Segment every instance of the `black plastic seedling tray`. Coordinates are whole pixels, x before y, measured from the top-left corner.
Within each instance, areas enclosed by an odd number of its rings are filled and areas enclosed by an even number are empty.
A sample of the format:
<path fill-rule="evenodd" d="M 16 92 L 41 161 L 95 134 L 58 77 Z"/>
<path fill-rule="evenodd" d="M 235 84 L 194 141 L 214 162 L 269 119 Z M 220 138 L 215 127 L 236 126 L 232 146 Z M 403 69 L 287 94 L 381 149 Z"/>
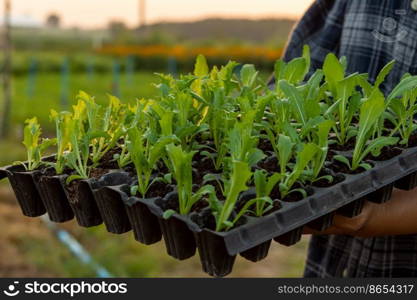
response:
<path fill-rule="evenodd" d="M 275 238 L 277 240 L 290 233 L 288 244 L 292 244 L 291 238 L 297 237 L 301 227 L 321 218 L 328 218 L 336 211 L 350 217 L 358 215 L 362 208 L 364 200 L 380 203 L 387 201 L 391 195 L 393 186 L 409 190 L 415 187 L 413 180 L 417 171 L 417 148 L 406 149 L 399 155 L 387 161 L 370 161 L 375 168 L 356 175 L 344 174 L 345 180 L 331 187 L 325 188 L 313 188 L 313 194 L 305 199 L 292 203 L 281 201 L 281 209 L 267 216 L 260 218 L 250 218 L 246 224 L 226 232 L 213 234 L 222 237 L 229 255 L 235 255 Z M 402 182 L 411 178 L 411 182 L 401 185 L 396 184 Z M 323 222 L 331 223 L 327 219 Z"/>
<path fill-rule="evenodd" d="M 92 179 L 81 181 L 78 192 L 79 199 L 74 202 L 69 201 L 68 193 L 63 178 L 57 177 L 54 182 L 55 189 L 51 195 L 46 195 L 39 184 L 39 177 L 43 177 L 41 171 L 25 172 L 20 166 L 11 166 L 0 169 L 0 180 L 8 176 L 24 214 L 33 218 L 48 211 L 52 220 L 56 222 L 63 222 L 72 218 L 73 214 L 68 209 L 67 201 L 81 226 L 88 227 L 100 224 L 103 220 L 109 232 L 121 234 L 132 229 L 136 240 L 144 244 L 154 244 L 164 238 L 168 254 L 180 260 L 186 259 L 194 255 L 198 251 L 204 271 L 213 276 L 225 276 L 231 272 L 235 259 L 238 254 L 247 259 L 255 262 L 266 258 L 272 239 L 286 246 L 292 246 L 301 239 L 303 227 L 308 226 L 318 230 L 324 230 L 330 226 L 336 213 L 349 217 L 354 217 L 360 214 L 365 202 L 383 203 L 389 200 L 394 187 L 409 190 L 417 186 L 417 147 L 403 150 L 400 155 L 385 161 L 367 160 L 373 165 L 373 169 L 357 174 L 343 174 L 344 180 L 330 187 L 313 187 L 309 197 L 296 202 L 274 201 L 279 209 L 266 216 L 259 218 L 244 216 L 241 223 L 235 228 L 226 232 L 216 232 L 202 226 L 195 220 L 203 213 L 210 213 L 208 208 L 185 217 L 175 214 L 168 220 L 162 219 L 164 203 L 176 195 L 174 191 L 161 198 L 140 199 L 129 196 L 133 177 L 125 172 L 112 171 L 98 180 Z M 61 206 L 52 207 L 50 203 L 41 200 L 60 194 Z"/>
<path fill-rule="evenodd" d="M 387 201 L 391 195 L 392 189 L 396 182 L 403 180 L 417 171 L 417 148 L 410 148 L 403 151 L 400 155 L 385 161 L 376 161 L 370 160 L 374 167 L 370 170 L 359 174 L 344 174 L 345 180 L 331 187 L 322 188 L 314 187 L 312 195 L 302 200 L 295 202 L 279 201 L 281 208 L 277 211 L 261 218 L 246 217 L 246 223 L 227 232 L 216 232 L 201 228 L 189 218 L 177 215 L 172 217 L 186 223 L 190 230 L 196 234 L 207 232 L 215 236 L 223 242 L 228 255 L 232 257 L 238 254 L 252 249 L 257 246 L 264 245 L 273 239 L 283 244 L 290 246 L 299 241 L 304 226 L 309 224 L 321 229 L 330 226 L 334 213 L 337 212 L 349 217 L 357 216 L 361 211 L 365 200 L 380 203 Z M 151 211 L 161 218 L 162 210 L 154 203 L 148 204 Z M 406 188 L 413 188 L 410 183 Z"/>

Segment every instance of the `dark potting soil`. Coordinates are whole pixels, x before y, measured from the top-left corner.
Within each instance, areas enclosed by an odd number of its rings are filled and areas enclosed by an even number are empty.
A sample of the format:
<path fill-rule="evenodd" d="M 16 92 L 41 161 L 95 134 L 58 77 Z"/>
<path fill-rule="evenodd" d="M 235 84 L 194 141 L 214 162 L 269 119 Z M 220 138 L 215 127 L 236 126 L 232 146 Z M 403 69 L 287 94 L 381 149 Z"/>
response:
<path fill-rule="evenodd" d="M 318 177 L 320 177 L 329 175 L 333 177 L 333 180 L 332 181 L 328 181 L 328 180 L 324 178 L 317 181 L 313 183 L 313 186 L 316 187 L 324 188 L 333 186 L 345 180 L 345 176 L 341 174 L 333 174 L 330 169 L 326 168 L 327 169 L 322 170 Z"/>
<path fill-rule="evenodd" d="M 377 157 L 375 157 L 371 154 L 370 154 L 365 158 L 367 159 L 377 161 L 385 161 L 393 158 L 401 154 L 403 151 L 402 149 L 395 147 L 385 147 L 381 150 L 381 154 Z"/>
<path fill-rule="evenodd" d="M 384 122 L 383 128 L 386 129 L 390 130 L 395 129 L 396 126 L 391 122 L 387 119 L 385 119 Z"/>
<path fill-rule="evenodd" d="M 282 201 L 287 202 L 297 202 L 302 200 L 305 198 L 302 193 L 298 192 L 294 192 L 289 194 L 282 199 Z M 307 187 L 303 189 L 306 191 L 307 195 L 307 197 L 311 196 L 314 192 L 311 188 Z"/>
<path fill-rule="evenodd" d="M 40 179 L 42 182 L 42 178 L 45 177 L 50 177 L 58 175 L 56 174 L 56 170 L 53 168 L 47 168 L 42 171 L 42 177 Z"/>
<path fill-rule="evenodd" d="M 194 169 L 200 174 L 204 177 L 204 175 L 209 174 L 216 173 L 217 171 L 215 168 L 215 166 L 213 160 L 207 157 L 203 157 L 199 160 L 194 160 L 192 164 Z"/>
<path fill-rule="evenodd" d="M 281 194 L 279 190 L 279 186 L 277 185 L 273 190 L 270 196 L 272 200 L 281 200 L 285 202 L 297 202 L 302 200 L 305 198 L 302 193 L 298 192 L 293 192 L 287 195 L 283 198 L 282 199 Z M 297 182 L 297 184 L 296 182 L 292 188 L 293 189 L 302 189 L 306 191 L 307 195 L 307 197 L 312 195 L 315 191 L 310 187 L 306 187 L 301 184 Z"/>
<path fill-rule="evenodd" d="M 247 198 L 245 199 L 240 199 L 236 204 L 235 212 L 238 214 L 245 204 L 255 198 Z M 275 200 L 274 202 L 273 200 L 272 208 L 265 213 L 264 216 L 266 216 L 281 209 L 282 207 L 279 201 Z M 255 204 L 248 209 L 252 210 L 246 215 L 255 217 L 253 210 L 255 210 L 255 205 L 257 204 Z M 265 207 L 269 205 L 267 204 L 265 204 Z"/>
<path fill-rule="evenodd" d="M 330 162 L 331 161 L 332 161 L 334 156 L 338 154 L 332 150 L 330 150 L 327 152 L 326 161 Z"/>
<path fill-rule="evenodd" d="M 165 183 L 164 182 L 156 181 L 150 187 L 147 194 L 147 198 L 153 198 L 160 197 L 162 198 L 169 193 L 173 191 L 173 187 L 172 186 Z"/>
<path fill-rule="evenodd" d="M 114 155 L 116 154 L 120 154 L 122 151 L 123 150 L 119 147 L 115 147 L 107 152 L 102 158 L 99 163 L 98 168 L 109 169 L 118 169 L 118 166 L 117 161 L 114 160 Z"/>
<path fill-rule="evenodd" d="M 412 135 L 411 135 L 409 139 L 407 147 L 409 148 L 416 147 L 417 145 L 417 133 L 416 133 Z"/>
<path fill-rule="evenodd" d="M 221 186 L 220 179 L 218 180 L 220 181 L 216 180 L 207 181 L 206 184 L 208 184 L 212 185 L 215 189 L 217 198 L 220 200 L 225 200 L 225 198 L 222 192 Z M 214 175 L 219 177 L 218 178 L 222 177 L 221 176 L 221 174 L 215 174 L 211 173 Z"/>
<path fill-rule="evenodd" d="M 109 172 L 109 169 L 99 168 L 92 168 L 90 171 L 89 176 L 90 178 L 97 179 L 101 178 L 103 176 Z"/>
<path fill-rule="evenodd" d="M 167 174 L 171 172 L 169 170 L 163 162 L 158 162 L 157 169 L 157 171 L 161 174 Z M 135 171 L 134 165 L 133 168 Z"/>
<path fill-rule="evenodd" d="M 354 149 L 355 145 L 355 139 L 352 138 L 343 145 L 338 144 L 337 142 L 332 144 L 329 144 L 329 150 L 334 151 L 349 151 Z"/>
<path fill-rule="evenodd" d="M 275 173 L 280 172 L 278 160 L 274 155 L 273 157 L 269 157 L 263 160 L 258 163 L 258 167 L 270 173 Z"/>
<path fill-rule="evenodd" d="M 155 202 L 163 211 L 169 210 L 169 209 L 173 210 L 177 212 L 179 211 L 179 207 L 178 196 L 176 194 L 171 196 L 166 199 L 160 199 Z M 208 202 L 203 199 L 195 203 L 191 209 L 191 212 L 199 212 L 205 208 L 208 207 Z"/>
<path fill-rule="evenodd" d="M 198 187 L 198 186 L 202 186 L 202 185 L 204 181 L 204 177 L 206 174 L 197 170 L 198 169 L 193 168 L 192 170 L 193 184 Z"/>
<path fill-rule="evenodd" d="M 78 187 L 80 183 L 80 181 L 78 180 L 74 180 L 69 184 L 64 187 L 66 188 L 68 195 L 68 199 L 69 197 L 70 202 L 75 203 L 78 198 Z"/>
<path fill-rule="evenodd" d="M 215 218 L 211 212 L 210 210 L 204 210 L 199 213 L 192 214 L 191 216 L 191 220 L 195 223 L 202 229 L 215 230 L 216 228 L 216 223 Z M 243 217 L 238 220 L 233 228 L 236 228 L 241 226 L 247 223 L 247 218 Z M 231 219 L 233 219 L 233 215 Z"/>
<path fill-rule="evenodd" d="M 348 166 L 345 164 L 341 162 L 334 160 L 330 166 L 329 166 L 335 173 L 339 173 L 348 174 L 354 175 L 362 173 L 366 171 L 367 170 L 361 167 L 360 167 L 355 170 L 350 170 Z M 368 163 L 372 165 L 372 163 L 368 162 L 366 163 Z"/>
<path fill-rule="evenodd" d="M 133 176 L 135 176 L 136 172 L 136 171 L 135 167 L 133 163 L 132 163 L 128 165 L 123 168 L 123 171 L 128 173 Z"/>
<path fill-rule="evenodd" d="M 203 198 L 203 199 L 194 204 L 192 208 L 191 207 L 191 212 L 201 212 L 201 211 L 209 206 L 208 200 Z"/>
<path fill-rule="evenodd" d="M 205 211 L 203 212 L 198 214 L 194 214 L 191 216 L 191 220 L 195 223 L 201 228 L 204 229 L 215 230 L 216 226 L 216 223 L 215 218 L 209 211 Z"/>
<path fill-rule="evenodd" d="M 262 150 L 264 152 L 274 151 L 272 144 L 269 139 L 262 138 L 261 140 L 260 138 L 258 145 L 258 149 Z"/>

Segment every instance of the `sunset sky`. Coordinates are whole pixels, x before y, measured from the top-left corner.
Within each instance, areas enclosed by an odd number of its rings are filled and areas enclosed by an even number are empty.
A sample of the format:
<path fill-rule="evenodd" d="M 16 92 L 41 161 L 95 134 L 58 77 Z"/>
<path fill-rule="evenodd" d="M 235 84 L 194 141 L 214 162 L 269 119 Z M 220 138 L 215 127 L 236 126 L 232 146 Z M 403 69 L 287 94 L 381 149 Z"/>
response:
<path fill-rule="evenodd" d="M 296 17 L 303 13 L 313 0 L 199 0 L 147 0 L 147 19 L 148 23 L 164 20 L 173 20 L 196 19 L 208 16 L 239 17 L 259 18 L 264 17 L 290 16 Z M 42 22 L 49 13 L 54 12 L 61 14 L 64 26 L 76 26 L 92 28 L 105 26 L 109 20 L 122 20 L 131 26 L 136 25 L 139 21 L 139 11 L 138 7 L 139 0 L 12 0 L 12 14 L 17 17 L 28 16 Z"/>

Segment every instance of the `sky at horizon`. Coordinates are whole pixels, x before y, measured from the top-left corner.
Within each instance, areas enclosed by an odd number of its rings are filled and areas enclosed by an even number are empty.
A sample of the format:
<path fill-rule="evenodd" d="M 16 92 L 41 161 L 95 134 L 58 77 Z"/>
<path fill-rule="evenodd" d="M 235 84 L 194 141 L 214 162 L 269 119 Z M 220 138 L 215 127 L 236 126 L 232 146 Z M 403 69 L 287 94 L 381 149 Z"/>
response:
<path fill-rule="evenodd" d="M 147 23 L 172 20 L 192 20 L 215 16 L 236 18 L 240 17 L 251 18 L 280 17 L 284 16 L 297 18 L 306 10 L 313 0 L 231 0 L 202 0 L 198 1 L 184 0 L 146 0 L 147 14 Z M 37 0 L 33 1 L 23 0 L 12 0 L 12 17 L 20 19 L 25 18 L 43 23 L 47 15 L 51 13 L 58 13 L 62 19 L 63 26 L 70 27 L 98 28 L 106 26 L 110 20 L 120 20 L 131 26 L 136 26 L 139 22 L 139 0 Z M 3 13 L 3 6 L 0 11 Z"/>

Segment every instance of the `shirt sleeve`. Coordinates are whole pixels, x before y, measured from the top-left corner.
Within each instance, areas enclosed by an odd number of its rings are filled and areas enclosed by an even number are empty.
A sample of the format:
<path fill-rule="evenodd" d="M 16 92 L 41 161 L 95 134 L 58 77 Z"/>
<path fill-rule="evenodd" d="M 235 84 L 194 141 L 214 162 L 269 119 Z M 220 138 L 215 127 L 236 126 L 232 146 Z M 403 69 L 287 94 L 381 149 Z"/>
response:
<path fill-rule="evenodd" d="M 285 48 L 283 57 L 284 61 L 289 61 L 302 55 L 302 50 L 304 45 L 309 45 L 311 50 L 311 65 L 313 70 L 321 67 L 326 56 L 330 52 L 337 54 L 340 44 L 340 38 L 342 34 L 345 10 L 346 10 L 347 0 L 315 0 L 300 20 L 295 26 L 291 34 L 288 42 Z M 275 82 L 274 78 L 271 78 L 270 85 L 273 86 Z"/>
<path fill-rule="evenodd" d="M 311 48 L 313 60 L 312 63 L 313 68 L 320 67 L 326 55 L 330 52 L 337 53 L 340 43 L 340 38 L 342 33 L 347 0 L 316 0 L 308 9 L 304 15 L 295 27 L 291 35 L 288 43 L 285 49 L 283 57 L 285 61 L 301 56 L 303 46 L 307 44 Z"/>

